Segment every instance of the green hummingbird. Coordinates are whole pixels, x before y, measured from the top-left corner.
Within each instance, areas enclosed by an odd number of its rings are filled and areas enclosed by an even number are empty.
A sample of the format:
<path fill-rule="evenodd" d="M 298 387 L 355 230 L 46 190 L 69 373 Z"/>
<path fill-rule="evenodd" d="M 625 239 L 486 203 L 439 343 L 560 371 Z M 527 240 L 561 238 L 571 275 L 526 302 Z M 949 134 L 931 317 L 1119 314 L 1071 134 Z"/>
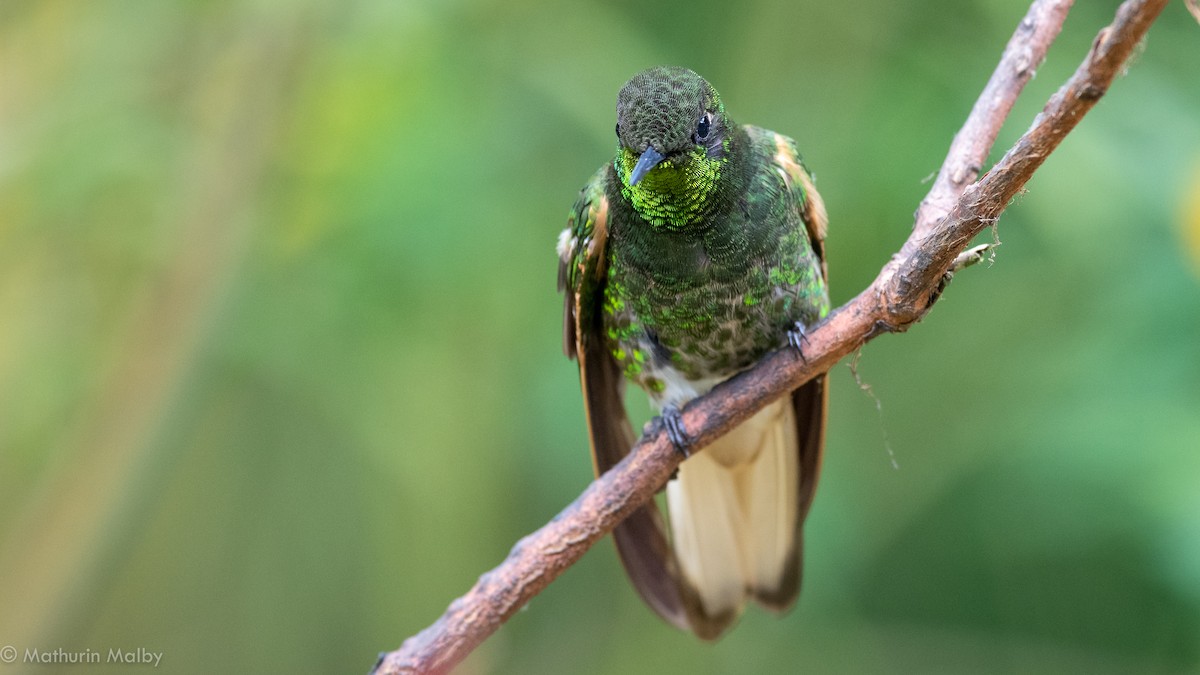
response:
<path fill-rule="evenodd" d="M 578 361 L 596 475 L 621 461 L 636 441 L 622 401 L 625 378 L 645 389 L 674 445 L 687 456 L 688 441 L 680 425 L 679 408 L 780 347 L 802 348 L 806 330 L 829 314 L 824 253 L 827 213 L 791 138 L 757 127 L 732 123 L 716 90 L 692 70 L 658 66 L 637 74 L 624 85 L 617 98 L 617 153 L 584 186 L 558 242 L 559 286 L 564 292 L 564 350 Z M 777 612 L 792 606 L 799 592 L 802 526 L 812 500 L 823 449 L 827 392 L 823 376 L 764 409 L 701 452 L 685 460 L 666 488 L 670 532 L 654 502 L 642 508 L 613 531 L 620 557 L 639 595 L 665 620 L 704 639 L 717 639 L 739 616 L 748 597 Z"/>

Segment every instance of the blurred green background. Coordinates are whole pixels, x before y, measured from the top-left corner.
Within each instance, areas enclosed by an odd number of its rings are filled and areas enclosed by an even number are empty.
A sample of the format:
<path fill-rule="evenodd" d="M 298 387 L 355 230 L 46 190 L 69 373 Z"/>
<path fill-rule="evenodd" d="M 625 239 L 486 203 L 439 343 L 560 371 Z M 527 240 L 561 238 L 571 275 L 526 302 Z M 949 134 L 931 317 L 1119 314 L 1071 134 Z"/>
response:
<path fill-rule="evenodd" d="M 613 152 L 614 95 L 628 76 L 654 63 L 690 65 L 719 88 L 733 117 L 795 136 L 817 178 L 833 223 L 828 246 L 835 305 L 862 289 L 907 235 L 913 210 L 1026 6 L 1018 0 L 864 1 L 851 10 L 833 2 L 549 2 L 4 0 L 0 7 L 0 645 L 49 650 L 151 649 L 170 673 L 366 672 L 376 655 L 429 623 L 520 537 L 544 523 L 588 484 L 590 471 L 575 365 L 562 357 L 553 245 L 579 187 Z M 610 543 L 602 542 L 463 664 L 461 673 L 1017 672 L 1200 673 L 1200 86 L 1200 26 L 1174 1 L 1129 71 L 1038 174 L 1003 219 L 995 262 L 960 274 L 934 312 L 905 336 L 885 336 L 865 348 L 857 369 L 881 400 L 880 413 L 844 364 L 835 369 L 825 472 L 807 531 L 806 580 L 799 607 L 780 620 L 753 609 L 722 643 L 707 646 L 658 622 L 626 584 Z M 1079 61 L 1117 2 L 1081 2 L 999 140 L 1009 145 Z M 82 668 L 16 664 L 0 673 L 80 672 Z"/>

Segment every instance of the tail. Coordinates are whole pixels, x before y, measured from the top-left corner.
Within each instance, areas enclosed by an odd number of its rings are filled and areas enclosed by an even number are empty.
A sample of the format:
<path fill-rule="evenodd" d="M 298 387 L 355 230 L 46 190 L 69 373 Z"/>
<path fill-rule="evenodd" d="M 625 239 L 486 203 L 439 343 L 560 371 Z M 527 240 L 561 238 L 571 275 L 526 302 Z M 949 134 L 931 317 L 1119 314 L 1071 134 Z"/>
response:
<path fill-rule="evenodd" d="M 791 397 L 772 404 L 680 466 L 677 479 L 668 484 L 668 504 L 674 548 L 678 562 L 683 596 L 692 629 L 703 639 L 716 639 L 740 614 L 748 596 L 770 609 L 781 612 L 793 604 L 799 592 L 801 573 L 801 526 L 815 487 L 823 439 L 825 399 L 823 377 L 804 386 Z"/>

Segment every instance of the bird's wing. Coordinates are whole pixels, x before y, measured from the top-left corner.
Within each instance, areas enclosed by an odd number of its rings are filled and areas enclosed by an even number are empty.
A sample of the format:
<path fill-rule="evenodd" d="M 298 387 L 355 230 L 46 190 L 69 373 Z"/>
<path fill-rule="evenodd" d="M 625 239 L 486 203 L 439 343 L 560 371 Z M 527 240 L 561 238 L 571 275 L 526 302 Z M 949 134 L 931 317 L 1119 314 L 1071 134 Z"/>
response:
<path fill-rule="evenodd" d="M 824 246 L 828 225 L 828 218 L 823 200 L 817 191 L 812 177 L 805 167 L 793 140 L 780 134 L 774 134 L 776 151 L 773 157 L 773 161 L 782 174 L 790 194 L 796 203 L 798 211 L 806 226 L 811 244 L 822 266 L 822 277 L 827 281 Z"/>
<path fill-rule="evenodd" d="M 793 392 L 792 399 L 799 442 L 799 516 L 796 527 L 802 526 L 813 500 L 823 456 L 828 398 L 828 389 L 825 376 L 821 374 Z M 781 171 L 793 202 L 808 231 L 810 244 L 819 262 L 823 281 L 827 284 L 828 278 L 824 241 L 827 233 L 828 219 L 824 202 L 815 187 L 812 177 L 805 167 L 792 139 L 776 134 L 776 150 L 774 162 Z M 798 593 L 800 581 L 800 565 L 793 584 L 786 584 L 775 597 L 759 597 L 760 601 L 769 606 L 788 606 Z M 802 561 L 802 534 L 797 532 L 797 561 Z M 822 310 L 822 317 L 828 312 L 828 297 Z"/>
<path fill-rule="evenodd" d="M 624 382 L 620 368 L 605 344 L 602 319 L 602 309 L 608 262 L 609 202 L 604 190 L 610 175 L 608 166 L 601 169 L 583 189 L 569 216 L 568 225 L 559 237 L 559 289 L 564 292 L 564 352 L 578 361 L 595 472 L 598 477 L 627 455 L 635 440 L 623 403 Z M 689 629 L 687 615 L 678 588 L 676 563 L 667 538 L 665 524 L 655 504 L 651 502 L 638 510 L 616 527 L 614 537 L 622 563 L 639 594 L 664 619 L 682 629 Z"/>

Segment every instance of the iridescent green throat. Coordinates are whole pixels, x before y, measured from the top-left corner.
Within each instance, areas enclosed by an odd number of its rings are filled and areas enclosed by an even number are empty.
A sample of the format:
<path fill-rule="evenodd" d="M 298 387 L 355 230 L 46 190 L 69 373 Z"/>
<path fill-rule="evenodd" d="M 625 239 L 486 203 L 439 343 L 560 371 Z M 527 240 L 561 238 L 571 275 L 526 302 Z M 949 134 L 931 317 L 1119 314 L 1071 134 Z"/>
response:
<path fill-rule="evenodd" d="M 715 196 L 723 169 L 728 162 L 727 155 L 716 158 L 710 158 L 702 147 L 695 147 L 688 156 L 665 160 L 649 172 L 634 186 L 628 186 L 628 177 L 640 156 L 627 148 L 620 149 L 614 164 L 621 181 L 621 193 L 638 214 L 655 228 L 678 232 L 700 224 L 711 211 L 716 201 Z"/>

